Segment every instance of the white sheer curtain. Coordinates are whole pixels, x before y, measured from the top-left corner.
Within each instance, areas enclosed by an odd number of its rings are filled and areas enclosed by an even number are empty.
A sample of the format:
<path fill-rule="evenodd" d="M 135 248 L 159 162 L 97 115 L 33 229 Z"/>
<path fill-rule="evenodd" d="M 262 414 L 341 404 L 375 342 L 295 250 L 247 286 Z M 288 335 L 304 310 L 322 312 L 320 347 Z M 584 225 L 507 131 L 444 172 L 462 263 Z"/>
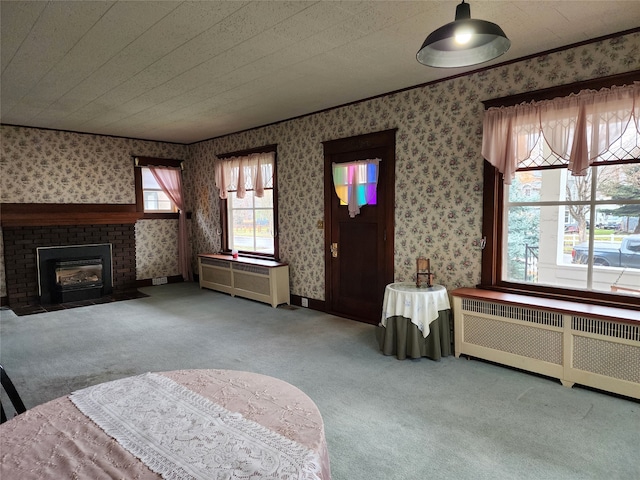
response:
<path fill-rule="evenodd" d="M 273 187 L 273 172 L 275 160 L 275 152 L 270 152 L 266 153 L 255 153 L 240 157 L 232 157 L 227 159 L 217 160 L 215 167 L 215 182 L 216 186 L 219 190 L 219 197 L 226 200 L 229 191 L 235 191 L 237 198 L 244 199 L 246 191 L 254 191 L 256 197 L 261 198 L 264 196 L 264 189 Z"/>
<path fill-rule="evenodd" d="M 619 140 L 627 128 L 632 128 L 640 136 L 640 81 L 632 85 L 603 89 L 599 91 L 585 91 L 567 97 L 506 107 L 489 108 L 484 114 L 482 155 L 503 174 L 505 183 L 510 184 L 520 163 L 529 159 L 535 146 L 541 137 L 551 151 L 567 164 L 573 175 L 585 175 L 590 164 Z"/>
<path fill-rule="evenodd" d="M 377 185 L 379 165 L 380 159 L 375 158 L 344 163 L 333 163 L 332 167 L 334 187 L 342 205 L 347 205 L 350 217 L 353 218 L 360 213 L 360 207 L 367 204 L 377 204 Z"/>
<path fill-rule="evenodd" d="M 164 192 L 176 206 L 179 210 L 178 256 L 179 266 L 180 271 L 185 281 L 193 281 L 193 276 L 190 258 L 190 249 L 189 244 L 184 195 L 183 196 L 181 169 L 170 167 L 161 167 L 149 166 L 148 168 Z"/>

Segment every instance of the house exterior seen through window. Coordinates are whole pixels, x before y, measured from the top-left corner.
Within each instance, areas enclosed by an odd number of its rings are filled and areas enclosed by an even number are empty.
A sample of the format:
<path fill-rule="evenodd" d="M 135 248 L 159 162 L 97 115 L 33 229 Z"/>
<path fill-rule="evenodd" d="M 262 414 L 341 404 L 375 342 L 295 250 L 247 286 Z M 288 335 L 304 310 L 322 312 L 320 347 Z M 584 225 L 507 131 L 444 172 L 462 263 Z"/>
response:
<path fill-rule="evenodd" d="M 625 163 L 601 164 L 590 167 L 586 176 L 571 176 L 566 168 L 518 171 L 510 186 L 505 186 L 503 212 L 502 279 L 508 282 L 554 286 L 572 289 L 636 295 L 640 293 L 640 160 Z"/>
<path fill-rule="evenodd" d="M 273 188 L 265 188 L 262 199 L 254 195 L 254 191 L 247 191 L 244 198 L 240 199 L 233 195 L 229 195 L 227 201 L 227 227 L 229 248 L 233 250 L 270 255 L 274 255 L 274 242 L 275 230 L 273 199 Z"/>
<path fill-rule="evenodd" d="M 172 213 L 177 212 L 177 208 L 167 195 L 165 194 L 148 167 L 141 167 L 142 179 L 144 210 L 145 213 Z"/>

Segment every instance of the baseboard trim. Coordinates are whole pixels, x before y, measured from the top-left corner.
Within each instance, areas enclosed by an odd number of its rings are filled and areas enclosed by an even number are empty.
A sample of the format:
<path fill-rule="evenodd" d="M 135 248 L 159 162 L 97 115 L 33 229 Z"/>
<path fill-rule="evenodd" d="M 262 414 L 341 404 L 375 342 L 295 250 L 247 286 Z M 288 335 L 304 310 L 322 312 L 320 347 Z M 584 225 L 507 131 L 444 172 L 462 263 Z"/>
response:
<path fill-rule="evenodd" d="M 326 302 L 322 300 L 313 299 L 308 297 L 308 307 L 304 308 L 309 308 L 317 311 L 326 312 Z M 302 296 L 290 294 L 290 300 L 292 305 L 302 306 Z"/>
<path fill-rule="evenodd" d="M 150 286 L 154 286 L 152 277 L 148 279 L 142 279 L 136 280 L 136 284 L 137 288 Z M 182 275 L 176 275 L 174 276 L 167 276 L 167 282 L 165 283 L 179 283 L 184 281 Z"/>

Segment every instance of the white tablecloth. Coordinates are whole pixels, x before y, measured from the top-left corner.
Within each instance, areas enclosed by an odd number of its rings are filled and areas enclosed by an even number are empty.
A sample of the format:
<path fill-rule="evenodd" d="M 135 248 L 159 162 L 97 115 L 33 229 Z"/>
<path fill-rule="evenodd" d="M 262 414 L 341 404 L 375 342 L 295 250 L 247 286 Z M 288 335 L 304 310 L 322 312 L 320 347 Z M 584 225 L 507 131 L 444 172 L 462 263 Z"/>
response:
<path fill-rule="evenodd" d="M 438 318 L 438 311 L 450 309 L 450 303 L 446 288 L 440 285 L 435 285 L 431 287 L 418 287 L 413 283 L 394 283 L 386 286 L 383 303 L 383 311 L 380 325 L 386 327 L 386 319 L 395 316 L 401 316 L 410 319 L 420 330 L 425 338 L 429 335 L 429 324 Z"/>

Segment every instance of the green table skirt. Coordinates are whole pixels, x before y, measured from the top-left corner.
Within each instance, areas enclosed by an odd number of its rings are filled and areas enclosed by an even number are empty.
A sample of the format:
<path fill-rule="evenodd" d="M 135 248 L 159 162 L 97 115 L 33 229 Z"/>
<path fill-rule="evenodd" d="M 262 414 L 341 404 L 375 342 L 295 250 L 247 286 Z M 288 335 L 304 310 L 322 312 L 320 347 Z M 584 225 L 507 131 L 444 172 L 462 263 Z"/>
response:
<path fill-rule="evenodd" d="M 438 361 L 442 356 L 448 356 L 452 354 L 450 325 L 451 315 L 451 309 L 439 311 L 439 318 L 430 323 L 430 333 L 425 339 L 422 333 L 415 324 L 411 323 L 410 319 L 399 316 L 389 317 L 386 321 L 386 327 L 378 326 L 376 330 L 376 335 L 380 348 L 384 355 L 396 355 L 398 359 L 402 360 L 408 357 L 414 359 L 425 357 Z"/>

